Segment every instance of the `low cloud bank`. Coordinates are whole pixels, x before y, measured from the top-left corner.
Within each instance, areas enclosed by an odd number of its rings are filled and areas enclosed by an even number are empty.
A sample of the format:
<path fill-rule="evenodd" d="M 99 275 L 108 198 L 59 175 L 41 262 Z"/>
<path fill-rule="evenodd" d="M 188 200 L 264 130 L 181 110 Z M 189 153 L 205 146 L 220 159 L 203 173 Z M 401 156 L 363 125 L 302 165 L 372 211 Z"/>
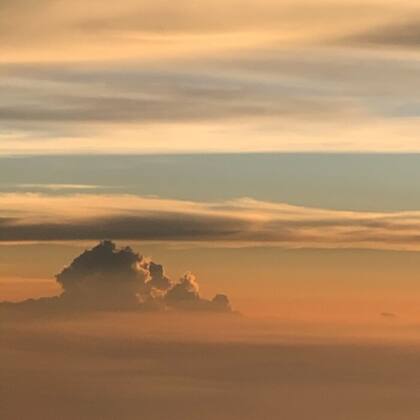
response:
<path fill-rule="evenodd" d="M 221 312 L 232 312 L 228 297 L 222 294 L 217 294 L 211 301 L 200 296 L 198 283 L 194 274 L 188 272 L 176 282 L 167 277 L 163 266 L 152 261 L 136 253 L 129 247 L 118 248 L 112 241 L 104 240 L 94 247 L 85 251 L 55 276 L 63 291 L 59 297 L 44 298 L 16 303 L 4 303 L 3 305 L 16 308 L 55 310 L 55 309 L 84 310 L 158 310 L 162 311 L 179 310 Z"/>

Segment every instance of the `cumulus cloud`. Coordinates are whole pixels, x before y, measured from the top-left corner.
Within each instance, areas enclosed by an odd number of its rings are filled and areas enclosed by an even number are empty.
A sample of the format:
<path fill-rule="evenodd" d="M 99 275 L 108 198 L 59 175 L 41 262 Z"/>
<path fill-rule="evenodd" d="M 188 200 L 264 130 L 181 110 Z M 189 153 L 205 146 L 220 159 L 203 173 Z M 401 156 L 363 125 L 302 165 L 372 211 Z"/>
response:
<path fill-rule="evenodd" d="M 231 310 L 229 299 L 226 295 L 218 294 L 211 300 L 201 299 L 199 292 L 199 286 L 195 275 L 188 271 L 181 279 L 169 289 L 165 296 L 165 302 L 169 305 L 178 309 L 191 310 L 215 311 L 220 312 L 230 312 Z"/>
<path fill-rule="evenodd" d="M 137 296 L 142 292 L 148 276 L 147 272 L 142 266 L 142 258 L 129 248 L 118 249 L 112 241 L 104 241 L 95 247 L 86 251 L 78 257 L 55 278 L 63 288 L 63 298 L 68 301 L 75 302 L 92 306 L 103 305 L 107 307 L 125 307 L 134 306 L 138 303 Z"/>
<path fill-rule="evenodd" d="M 155 262 L 151 261 L 147 264 L 147 268 L 149 273 L 149 279 L 147 284 L 150 288 L 160 290 L 166 290 L 170 288 L 172 284 L 171 280 L 165 275 L 164 269 L 162 265 L 154 263 Z"/>
<path fill-rule="evenodd" d="M 27 301 L 15 304 L 9 303 L 5 305 L 14 308 L 23 307 L 27 309 L 54 310 L 73 310 L 77 309 L 88 310 L 199 310 L 215 312 L 231 312 L 231 307 L 228 298 L 224 295 L 217 294 L 211 301 L 200 296 L 198 283 L 196 277 L 188 271 L 177 283 L 172 282 L 165 274 L 164 267 L 136 253 L 129 247 L 118 248 L 113 241 L 106 240 L 87 250 L 73 260 L 71 264 L 63 269 L 55 278 L 64 290 L 60 296 Z"/>
<path fill-rule="evenodd" d="M 173 286 L 168 292 L 165 297 L 168 302 L 178 302 L 195 301 L 199 300 L 199 287 L 195 277 L 192 273 L 188 272 L 180 279 L 178 283 Z"/>

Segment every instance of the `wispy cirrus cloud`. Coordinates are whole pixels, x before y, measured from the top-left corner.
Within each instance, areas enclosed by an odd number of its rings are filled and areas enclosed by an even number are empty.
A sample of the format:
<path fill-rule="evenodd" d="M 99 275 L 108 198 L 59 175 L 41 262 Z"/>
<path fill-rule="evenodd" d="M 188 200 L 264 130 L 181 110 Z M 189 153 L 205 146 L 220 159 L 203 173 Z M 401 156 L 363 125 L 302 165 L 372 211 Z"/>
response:
<path fill-rule="evenodd" d="M 110 187 L 96 185 L 82 184 L 19 184 L 12 187 L 16 189 L 31 190 L 49 190 L 53 191 L 68 190 L 92 190 L 106 188 Z"/>
<path fill-rule="evenodd" d="M 0 153 L 81 153 L 93 151 L 107 153 L 202 151 L 350 151 L 419 151 L 417 135 L 419 124 L 419 100 L 415 87 L 420 85 L 417 61 L 377 56 L 367 53 L 350 54 L 314 49 L 288 51 L 272 48 L 264 51 L 236 54 L 233 60 L 226 57 L 191 60 L 185 66 L 176 64 L 145 66 L 141 63 L 94 65 L 23 65 L 3 66 L 5 76 L 1 77 L 0 119 L 2 123 Z"/>
<path fill-rule="evenodd" d="M 15 51 L 7 50 L 7 55 L 16 58 L 30 55 L 27 47 L 31 46 L 40 56 L 65 57 L 57 48 L 61 46 L 71 46 L 83 41 L 77 48 L 66 51 L 69 58 L 87 57 L 89 52 L 94 54 L 89 57 L 127 54 L 159 56 L 162 52 L 168 53 L 171 46 L 178 52 L 186 52 L 194 45 L 194 37 L 207 35 L 212 42 L 201 46 L 201 50 L 211 50 L 215 47 L 223 49 L 232 46 L 228 41 L 229 34 L 234 34 L 233 45 L 240 46 L 258 39 L 260 34 L 264 40 L 310 42 L 319 41 L 324 36 L 353 30 L 393 16 L 398 11 L 411 11 L 415 7 L 409 1 L 384 3 L 373 0 L 362 3 L 351 0 L 340 1 L 288 0 L 282 2 L 267 0 L 263 2 L 230 0 L 226 1 L 217 0 L 213 1 L 201 0 L 194 2 L 183 0 L 172 6 L 164 1 L 124 0 L 117 3 L 107 0 L 91 0 L 87 8 L 85 2 L 76 0 L 70 3 L 47 0 L 23 2 L 19 1 L 2 1 L 0 24 L 0 43 L 5 47 L 13 46 Z M 224 34 L 225 46 L 222 39 L 213 36 Z M 22 29 L 17 32 L 16 23 Z M 138 51 L 139 46 L 143 46 L 143 51 Z M 121 46 L 121 40 L 127 41 Z"/>
<path fill-rule="evenodd" d="M 420 211 L 391 212 L 386 213 L 370 212 L 340 211 L 293 206 L 282 203 L 263 202 L 245 198 L 223 202 L 197 202 L 124 195 L 83 195 L 49 196 L 38 194 L 1 194 L 0 199 L 0 241 L 94 240 L 106 238 L 136 240 L 173 241 L 214 241 L 227 244 L 262 244 L 287 247 L 401 249 L 420 249 Z"/>
<path fill-rule="evenodd" d="M 14 154 L 83 153 L 145 153 L 235 151 L 420 151 L 417 134 L 419 128 L 418 63 L 416 56 L 417 34 L 415 17 L 420 15 L 420 7 L 412 1 L 321 1 L 310 0 L 284 1 L 181 1 L 174 6 L 162 1 L 135 0 L 109 1 L 89 1 L 89 8 L 80 0 L 69 3 L 46 0 L 25 2 L 20 1 L 3 1 L 0 6 L 0 42 L 3 63 L 0 67 L 0 153 Z"/>

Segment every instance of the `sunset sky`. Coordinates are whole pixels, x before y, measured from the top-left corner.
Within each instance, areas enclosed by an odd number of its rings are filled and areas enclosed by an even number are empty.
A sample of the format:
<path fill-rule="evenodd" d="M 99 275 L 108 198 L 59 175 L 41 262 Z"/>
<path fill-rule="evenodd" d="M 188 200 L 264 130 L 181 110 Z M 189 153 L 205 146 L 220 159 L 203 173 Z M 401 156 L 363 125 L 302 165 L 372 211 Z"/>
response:
<path fill-rule="evenodd" d="M 329 1 L 180 0 L 173 4 L 165 1 L 122 0 L 117 2 L 108 0 L 73 1 L 43 0 L 2 0 L 0 7 L 0 43 L 1 51 L 0 84 L 1 154 L 104 153 L 291 151 L 420 151 L 419 131 L 419 32 L 420 7 L 416 1 L 403 0 Z"/>
<path fill-rule="evenodd" d="M 419 0 L 0 0 L 0 419 L 9 420 L 420 420 L 420 4 Z"/>
<path fill-rule="evenodd" d="M 420 262 L 419 246 L 420 224 L 420 206 L 417 181 L 420 177 L 420 157 L 415 155 L 363 154 L 290 154 L 275 154 L 111 156 L 65 156 L 5 157 L 1 159 L 0 290 L 4 299 L 18 300 L 60 293 L 53 277 L 79 253 L 100 239 L 111 238 L 121 245 L 130 244 L 137 251 L 163 264 L 174 280 L 190 269 L 199 277 L 202 291 L 209 295 L 221 290 L 228 294 L 239 309 L 249 314 L 313 319 L 317 318 L 380 321 L 382 312 L 399 313 L 406 322 L 417 320 L 420 314 L 418 302 Z"/>
<path fill-rule="evenodd" d="M 362 315 L 375 320 L 382 313 L 403 311 L 408 320 L 420 317 L 416 281 L 420 267 L 420 199 L 418 192 L 420 153 L 420 25 L 420 7 L 416 1 L 235 1 L 136 1 L 86 1 L 3 0 L 0 5 L 0 292 L 3 300 L 16 300 L 60 292 L 53 276 L 83 249 L 106 237 L 130 245 L 138 252 L 161 260 L 174 278 L 191 269 L 201 278 L 202 289 L 209 292 L 221 289 L 229 293 L 239 310 L 255 314 L 281 316 L 347 316 L 352 320 Z M 328 303 L 331 310 L 318 312 Z"/>

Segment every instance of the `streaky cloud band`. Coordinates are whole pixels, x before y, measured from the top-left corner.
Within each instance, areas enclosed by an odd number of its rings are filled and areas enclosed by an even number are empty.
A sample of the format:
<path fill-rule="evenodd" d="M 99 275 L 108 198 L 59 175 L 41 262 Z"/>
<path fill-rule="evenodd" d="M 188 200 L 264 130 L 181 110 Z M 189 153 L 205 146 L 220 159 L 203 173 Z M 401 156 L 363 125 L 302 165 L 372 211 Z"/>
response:
<path fill-rule="evenodd" d="M 342 211 L 295 206 L 282 203 L 273 203 L 244 198 L 222 202 L 196 202 L 130 195 L 109 195 L 79 194 L 56 196 L 31 193 L 16 193 L 12 194 L 0 194 L 0 241 L 63 241 L 113 239 L 156 241 L 210 241 L 233 245 L 246 243 L 271 245 L 288 247 L 393 249 L 420 250 L 420 211 L 375 212 Z"/>

